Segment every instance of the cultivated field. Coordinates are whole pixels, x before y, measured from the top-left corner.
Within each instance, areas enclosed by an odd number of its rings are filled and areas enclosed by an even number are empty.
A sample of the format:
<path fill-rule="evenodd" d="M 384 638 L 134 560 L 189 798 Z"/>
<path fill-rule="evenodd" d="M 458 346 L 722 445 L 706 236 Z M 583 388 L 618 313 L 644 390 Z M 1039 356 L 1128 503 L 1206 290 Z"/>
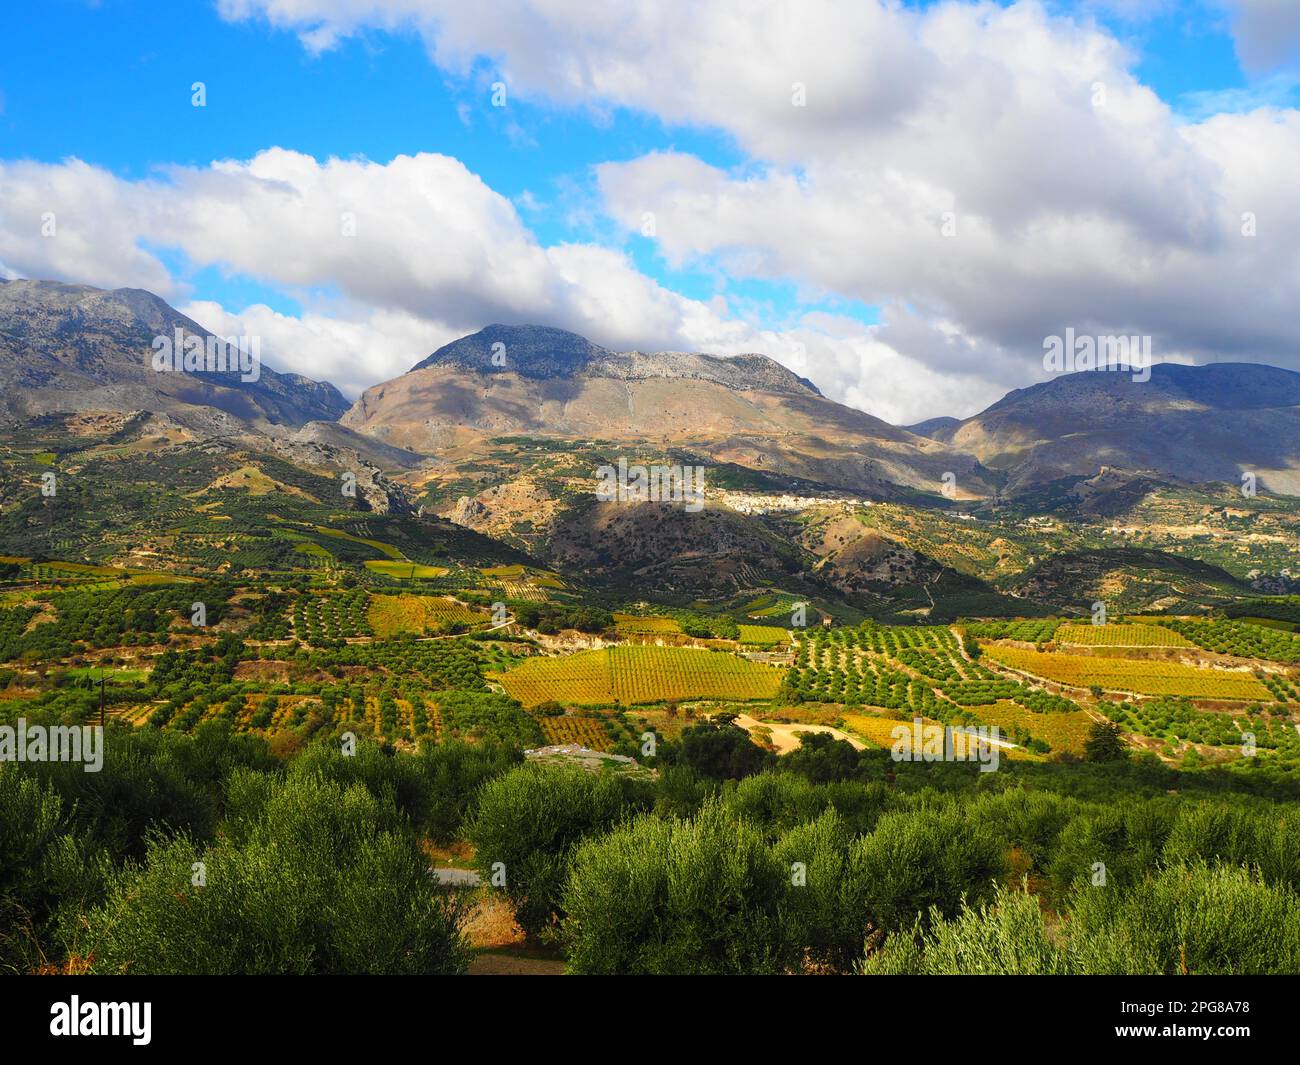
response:
<path fill-rule="evenodd" d="M 1149 624 L 1113 624 L 1099 625 L 1066 623 L 1056 628 L 1055 639 L 1058 644 L 1097 647 L 1189 647 L 1193 646 L 1189 641 L 1170 628 Z"/>
<path fill-rule="evenodd" d="M 370 625 L 377 637 L 386 637 L 405 632 L 421 634 L 431 630 L 438 630 L 454 624 L 473 625 L 488 620 L 489 615 L 466 607 L 450 599 L 439 597 L 403 594 L 399 595 L 375 595 L 371 597 L 367 614 Z"/>
<path fill-rule="evenodd" d="M 705 698 L 745 700 L 772 698 L 780 683 L 783 671 L 723 652 L 648 646 L 628 646 L 585 652 L 561 658 L 539 658 L 523 664 L 503 675 L 500 681 L 508 693 L 526 707 L 552 701 L 570 705 L 630 704 Z"/>
<path fill-rule="evenodd" d="M 1176 663 L 1038 652 L 993 644 L 984 648 L 985 656 L 1008 667 L 1062 684 L 1084 688 L 1098 686 L 1104 689 L 1146 695 L 1182 695 L 1194 698 L 1234 700 L 1270 700 L 1272 694 L 1253 675 L 1243 672 L 1201 669 Z"/>

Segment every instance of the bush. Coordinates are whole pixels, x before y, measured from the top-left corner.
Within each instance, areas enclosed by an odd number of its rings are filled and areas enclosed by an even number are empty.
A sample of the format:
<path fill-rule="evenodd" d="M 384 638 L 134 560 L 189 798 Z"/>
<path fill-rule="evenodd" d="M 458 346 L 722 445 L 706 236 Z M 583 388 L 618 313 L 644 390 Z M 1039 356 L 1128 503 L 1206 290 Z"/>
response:
<path fill-rule="evenodd" d="M 861 874 L 871 886 L 867 894 L 868 913 L 874 928 L 887 932 L 911 928 L 919 915 L 925 924 L 936 911 L 946 916 L 955 913 L 965 898 L 975 902 L 992 897 L 995 881 L 1004 877 L 1007 870 L 1005 848 L 983 821 L 969 818 L 954 810 L 924 810 L 882 815 L 873 832 L 855 845 L 854 862 L 861 862 Z"/>
<path fill-rule="evenodd" d="M 1137 890 L 1119 892 L 1108 887 L 1079 891 L 1071 907 L 1069 937 L 1071 970 L 1088 974 L 1293 974 L 1300 970 L 1300 896 L 1286 888 L 1269 886 L 1249 870 L 1198 863 L 1191 866 L 1171 865 Z"/>
<path fill-rule="evenodd" d="M 395 974 L 458 973 L 466 969 L 470 953 L 459 929 L 465 913 L 459 897 L 436 888 L 429 879 L 428 863 L 402 815 L 390 801 L 377 799 L 359 784 L 346 787 L 310 774 L 281 782 L 239 770 L 230 782 L 240 821 L 229 842 L 205 848 L 186 837 L 152 839 L 144 865 L 128 864 L 110 883 L 106 903 L 90 912 L 76 937 L 75 952 L 89 960 L 95 973 L 202 974 L 284 973 Z"/>
<path fill-rule="evenodd" d="M 570 972 L 582 974 L 769 974 L 785 972 L 797 961 L 797 948 L 781 910 L 790 893 L 788 874 L 754 829 L 710 799 L 693 821 L 644 817 L 601 838 L 589 840 L 578 849 L 565 892 L 563 934 L 568 950 Z"/>
<path fill-rule="evenodd" d="M 539 934 L 563 915 L 561 898 L 573 850 L 585 837 L 611 829 L 627 812 L 622 785 L 615 778 L 574 768 L 525 764 L 488 781 L 480 792 L 476 809 L 466 825 L 466 837 L 475 848 L 477 864 L 486 881 L 500 887 L 512 903 L 519 926 L 530 936 Z M 504 872 L 504 886 L 493 883 Z"/>
<path fill-rule="evenodd" d="M 1190 864 L 1198 860 L 1256 868 L 1266 882 L 1300 891 L 1300 824 L 1294 811 L 1278 814 L 1273 808 L 1264 813 L 1242 808 L 1200 804 L 1181 808 L 1164 848 L 1165 861 Z"/>
<path fill-rule="evenodd" d="M 805 950 L 805 960 L 822 971 L 849 972 L 860 958 L 870 927 L 868 908 L 869 889 L 861 849 L 852 847 L 852 834 L 834 810 L 829 810 L 816 820 L 785 833 L 773 850 L 791 885 L 785 914 L 790 938 Z"/>
<path fill-rule="evenodd" d="M 1098 862 L 1104 864 L 1106 885 L 1129 889 L 1143 881 L 1149 872 L 1155 869 L 1173 823 L 1175 809 L 1165 802 L 1148 801 L 1084 813 L 1072 818 L 1062 829 L 1049 865 L 1049 872 L 1055 897 L 1062 901 L 1072 889 L 1089 886 L 1094 876 L 1094 867 Z"/>
<path fill-rule="evenodd" d="M 1065 958 L 1049 939 L 1038 900 L 1024 891 L 1009 891 L 999 887 L 992 900 L 974 907 L 965 906 L 951 921 L 938 912 L 931 912 L 928 931 L 921 929 L 919 917 L 915 929 L 889 936 L 878 952 L 867 957 L 860 970 L 865 975 L 1061 975 L 1067 971 Z"/>

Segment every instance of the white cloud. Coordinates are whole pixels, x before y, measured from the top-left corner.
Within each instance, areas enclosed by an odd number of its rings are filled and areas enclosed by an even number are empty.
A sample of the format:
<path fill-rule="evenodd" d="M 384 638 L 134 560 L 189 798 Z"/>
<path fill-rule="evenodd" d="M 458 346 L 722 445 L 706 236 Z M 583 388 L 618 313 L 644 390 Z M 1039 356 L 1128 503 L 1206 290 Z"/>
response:
<path fill-rule="evenodd" d="M 756 331 L 730 314 L 724 300 L 689 300 L 640 273 L 622 251 L 581 244 L 540 247 L 510 204 L 452 158 L 430 155 L 397 158 L 386 164 L 332 159 L 322 163 L 299 153 L 270 149 L 247 161 L 223 161 L 204 168 L 172 168 L 148 180 L 128 181 L 81 162 L 0 164 L 0 201 L 9 207 L 0 219 L 3 270 L 15 276 L 51 277 L 112 287 L 145 287 L 172 299 L 184 313 L 220 335 L 257 336 L 270 365 L 334 383 L 350 395 L 405 371 L 439 345 L 491 322 L 534 322 L 574 329 L 612 348 L 789 352 L 795 335 Z M 210 300 L 187 300 L 188 285 L 172 276 L 149 248 L 178 248 L 195 267 L 217 267 L 297 295 L 306 307 L 300 316 L 284 315 L 263 304 L 231 309 Z M 800 334 L 809 351 L 825 357 L 804 368 L 836 397 L 861 394 L 863 328 L 850 322 L 852 339 L 841 342 L 824 330 L 804 329 Z M 873 396 L 874 412 L 904 418 L 913 412 L 883 396 Z M 58 221 L 54 237 L 40 237 L 40 215 L 50 209 Z"/>
<path fill-rule="evenodd" d="M 653 211 L 658 245 L 668 263 L 722 269 L 734 276 L 778 280 L 883 306 L 887 323 L 870 335 L 951 373 L 966 365 L 981 380 L 1024 384 L 1041 376 L 1041 338 L 1064 329 L 1153 335 L 1157 357 L 1258 359 L 1297 366 L 1300 323 L 1284 309 L 1300 298 L 1300 194 L 1293 180 L 1300 130 L 1296 111 L 1262 108 L 1188 124 L 1134 76 L 1135 57 L 1088 13 L 1104 10 L 1135 18 L 1150 8 L 1123 0 L 1097 0 L 1074 16 L 1051 13 L 1039 3 L 943 2 L 921 9 L 868 0 L 859 3 L 639 0 L 508 0 L 491 6 L 408 0 L 240 0 L 222 5 L 229 18 L 260 16 L 322 48 L 369 26 L 418 32 L 441 68 L 466 73 L 476 56 L 493 58 L 515 94 L 598 111 L 626 105 L 677 123 L 725 130 L 751 159 L 737 171 L 720 171 L 688 155 L 664 152 L 596 168 L 606 208 L 630 233 Z M 1276 66 L 1300 39 L 1293 0 L 1224 0 L 1246 64 Z M 580 302 L 590 315 L 611 303 L 593 289 Z M 1257 236 L 1241 236 L 1245 213 L 1258 217 Z M 791 105 L 795 81 L 806 88 L 806 107 Z M 956 236 L 944 236 L 945 211 L 955 214 Z"/>
<path fill-rule="evenodd" d="M 328 380 L 352 399 L 375 382 L 399 376 L 437 347 L 459 336 L 463 332 L 397 311 L 375 310 L 349 318 L 309 311 L 298 317 L 282 314 L 260 303 L 232 313 L 214 301 L 196 301 L 176 308 L 203 327 L 220 336 L 258 337 L 262 357 L 275 369 L 291 370 L 319 380 Z"/>
<path fill-rule="evenodd" d="M 690 300 L 645 277 L 619 250 L 582 243 L 541 247 L 511 204 L 456 160 L 437 155 L 323 162 L 280 148 L 202 168 L 173 168 L 153 180 L 128 183 L 85 164 L 0 164 L 0 255 L 9 271 L 184 292 L 140 241 L 181 249 L 194 264 L 218 266 L 290 291 L 337 293 L 294 320 L 257 307 L 244 310 L 294 368 L 356 386 L 402 368 L 450 336 L 495 321 L 531 321 L 575 329 L 608 346 L 764 350 L 785 361 L 797 341 L 809 351 L 808 373 L 830 394 L 899 421 L 971 407 L 1041 377 L 1042 337 L 1064 330 L 1153 335 L 1157 358 L 1253 358 L 1298 366 L 1300 274 L 1300 113 L 1269 107 L 1185 122 L 1136 79 L 1126 47 L 1088 18 L 1051 15 L 1041 5 L 941 2 L 920 10 L 889 3 L 638 0 L 504 0 L 491 6 L 418 0 L 220 0 L 226 18 L 264 18 L 319 51 L 368 28 L 421 33 L 434 63 L 465 75 L 482 55 L 493 59 L 512 94 L 605 113 L 617 105 L 728 133 L 750 161 L 723 171 L 687 154 L 662 152 L 595 168 L 603 209 L 630 233 L 653 211 L 658 247 L 668 262 L 736 276 L 791 281 L 809 295 L 829 293 L 883 307 L 880 327 L 814 314 L 782 333 L 748 326 L 724 299 Z M 1227 0 L 1243 61 L 1265 67 L 1295 41 L 1286 5 Z M 39 215 L 56 209 L 60 238 L 39 237 Z M 1139 13 L 1128 0 L 1100 0 L 1093 7 Z M 341 235 L 342 213 L 356 214 L 356 236 Z M 792 106 L 794 82 L 805 88 L 807 106 Z M 1245 213 L 1255 216 L 1256 236 L 1241 235 Z"/>

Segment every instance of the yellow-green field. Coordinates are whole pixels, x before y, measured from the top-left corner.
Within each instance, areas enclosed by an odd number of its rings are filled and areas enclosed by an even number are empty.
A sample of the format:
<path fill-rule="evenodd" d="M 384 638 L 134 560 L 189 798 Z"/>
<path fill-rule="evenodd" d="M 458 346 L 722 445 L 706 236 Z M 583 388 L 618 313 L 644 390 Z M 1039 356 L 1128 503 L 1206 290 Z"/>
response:
<path fill-rule="evenodd" d="M 1160 625 L 1127 623 L 1099 625 L 1066 623 L 1057 628 L 1054 638 L 1058 644 L 1103 647 L 1192 647 L 1191 643 L 1174 630 Z"/>
<path fill-rule="evenodd" d="M 379 551 L 390 559 L 401 560 L 405 557 L 402 552 L 394 546 L 380 541 L 359 537 L 338 529 L 334 529 L 318 525 L 314 527 L 316 532 L 325 535 L 367 546 Z"/>
<path fill-rule="evenodd" d="M 500 679 L 507 692 L 527 707 L 553 701 L 569 705 L 631 704 L 702 698 L 748 700 L 774 697 L 784 671 L 723 652 L 649 646 L 625 646 L 585 652 L 559 658 L 537 658 L 505 673 Z"/>
<path fill-rule="evenodd" d="M 790 643 L 791 639 L 790 632 L 782 627 L 776 626 L 755 625 L 739 624 L 738 628 L 739 632 L 739 642 L 744 645 L 767 646 L 773 646 Z"/>
<path fill-rule="evenodd" d="M 451 624 L 473 625 L 488 620 L 489 615 L 468 608 L 452 600 L 439 597 L 402 594 L 404 595 L 373 595 L 370 599 L 367 612 L 367 619 L 377 637 L 385 637 L 408 632 L 419 634 Z"/>
<path fill-rule="evenodd" d="M 672 618 L 634 615 L 615 613 L 614 618 L 617 633 L 625 635 L 638 634 L 652 634 L 678 633 L 682 631 L 678 622 Z"/>
<path fill-rule="evenodd" d="M 986 724 L 998 727 L 1008 739 L 1013 729 L 1026 729 L 1032 736 L 1049 744 L 1054 751 L 1063 751 L 1079 755 L 1084 754 L 1084 747 L 1093 719 L 1083 711 L 1037 713 L 1009 700 L 1000 700 L 995 704 L 973 708 L 980 720 Z"/>
<path fill-rule="evenodd" d="M 524 565 L 514 564 L 494 567 L 486 567 L 480 568 L 480 573 L 486 578 L 520 578 L 524 576 L 525 570 Z"/>
<path fill-rule="evenodd" d="M 364 564 L 370 571 L 397 578 L 438 578 L 449 572 L 447 568 L 403 561 L 385 560 L 366 560 Z"/>
<path fill-rule="evenodd" d="M 1008 667 L 1062 684 L 1084 688 L 1095 686 L 1108 690 L 1148 695 L 1181 695 L 1196 698 L 1269 701 L 1273 696 L 1251 673 L 1203 669 L 1170 662 L 1046 653 L 994 644 L 984 646 L 984 656 Z"/>

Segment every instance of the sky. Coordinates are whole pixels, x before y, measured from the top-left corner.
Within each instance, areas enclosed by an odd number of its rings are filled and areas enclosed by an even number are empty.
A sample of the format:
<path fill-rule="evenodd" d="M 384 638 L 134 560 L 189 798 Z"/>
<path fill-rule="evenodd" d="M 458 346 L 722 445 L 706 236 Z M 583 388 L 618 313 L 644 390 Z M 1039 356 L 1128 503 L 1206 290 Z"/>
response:
<path fill-rule="evenodd" d="M 1064 334 L 1149 337 L 1156 362 L 1253 361 L 1300 369 L 1300 0 L 1079 0 L 1073 3 L 849 0 L 481 0 L 48 0 L 9 8 L 0 49 L 0 275 L 152 290 L 215 333 L 258 337 L 269 364 L 335 383 L 350 397 L 409 368 L 443 343 L 492 323 L 558 325 L 616 350 L 762 351 L 811 379 L 830 397 L 901 425 L 938 415 L 970 416 L 1011 390 L 1046 379 L 1044 341 Z"/>

